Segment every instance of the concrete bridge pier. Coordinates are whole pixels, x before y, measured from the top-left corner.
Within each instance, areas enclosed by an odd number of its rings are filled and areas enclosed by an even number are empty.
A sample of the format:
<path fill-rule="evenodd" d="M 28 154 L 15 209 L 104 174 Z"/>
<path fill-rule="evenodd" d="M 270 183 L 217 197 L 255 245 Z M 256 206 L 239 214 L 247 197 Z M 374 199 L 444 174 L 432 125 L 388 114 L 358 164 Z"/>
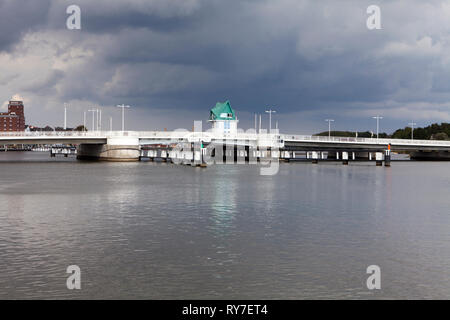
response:
<path fill-rule="evenodd" d="M 107 144 L 79 144 L 77 151 L 77 159 L 82 160 L 118 161 L 139 161 L 140 154 L 139 139 L 136 137 L 123 137 L 107 138 Z"/>
<path fill-rule="evenodd" d="M 149 159 L 147 160 L 150 161 L 154 161 L 154 154 L 155 150 L 141 150 L 140 153 L 140 159 L 145 158 Z"/>
<path fill-rule="evenodd" d="M 376 152 L 375 154 L 376 166 L 382 166 L 383 157 L 383 153 L 381 152 Z"/>
<path fill-rule="evenodd" d="M 253 164 L 251 163 L 256 163 L 256 153 L 254 149 L 249 146 L 245 146 L 244 149 L 245 154 L 244 163 Z"/>
<path fill-rule="evenodd" d="M 168 160 L 168 154 L 167 150 L 161 150 L 160 153 L 160 155 L 162 162 L 167 162 Z"/>
<path fill-rule="evenodd" d="M 280 161 L 282 161 L 289 162 L 292 157 L 292 152 L 290 151 L 282 151 L 280 154 Z"/>
<path fill-rule="evenodd" d="M 348 165 L 348 152 L 344 152 L 346 151 L 342 152 L 342 157 L 343 165 Z"/>
<path fill-rule="evenodd" d="M 155 161 L 155 159 L 157 156 L 158 151 L 156 150 L 149 150 L 148 149 L 147 154 L 149 158 L 149 161 Z"/>
<path fill-rule="evenodd" d="M 169 150 L 158 150 L 159 154 L 155 154 L 164 162 L 170 162 L 175 164 L 186 165 L 194 167 L 206 167 L 207 165 L 206 159 L 214 155 L 218 149 L 221 154 L 222 148 L 210 150 L 208 153 L 208 148 L 204 147 L 202 142 L 185 142 L 179 144 L 176 148 Z"/>
<path fill-rule="evenodd" d="M 317 164 L 319 159 L 319 152 L 313 151 L 311 153 L 312 162 L 313 164 Z"/>

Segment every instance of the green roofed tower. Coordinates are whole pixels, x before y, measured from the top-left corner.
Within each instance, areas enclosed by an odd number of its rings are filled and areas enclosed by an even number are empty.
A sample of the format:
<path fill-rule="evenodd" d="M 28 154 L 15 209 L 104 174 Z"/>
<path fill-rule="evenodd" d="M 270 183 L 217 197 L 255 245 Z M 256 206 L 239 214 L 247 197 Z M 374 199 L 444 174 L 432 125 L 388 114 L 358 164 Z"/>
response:
<path fill-rule="evenodd" d="M 236 120 L 236 118 L 234 110 L 232 109 L 229 101 L 227 101 L 223 103 L 217 102 L 215 107 L 210 110 L 210 119 L 208 120 Z"/>
<path fill-rule="evenodd" d="M 229 134 L 233 134 L 237 133 L 237 125 L 238 121 L 234 110 L 232 109 L 229 101 L 228 101 L 221 103 L 222 102 L 217 102 L 215 107 L 210 110 L 210 115 L 209 120 L 212 124 L 212 130 L 213 132 Z"/>

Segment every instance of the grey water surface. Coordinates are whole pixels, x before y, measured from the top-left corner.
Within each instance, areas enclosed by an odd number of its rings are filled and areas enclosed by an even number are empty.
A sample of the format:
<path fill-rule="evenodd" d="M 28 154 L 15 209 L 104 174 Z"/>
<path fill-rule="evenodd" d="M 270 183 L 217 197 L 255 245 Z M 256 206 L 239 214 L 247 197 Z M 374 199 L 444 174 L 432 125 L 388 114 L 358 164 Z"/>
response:
<path fill-rule="evenodd" d="M 48 153 L 30 152 L 1 152 L 0 157 L 0 299 L 54 298 L 109 299 L 376 299 L 450 298 L 450 162 L 393 162 L 391 168 L 379 167 L 367 162 L 355 163 L 345 166 L 337 162 L 280 164 L 279 173 L 273 176 L 260 176 L 258 165 L 215 165 L 205 169 L 161 163 L 144 162 L 128 163 L 79 162 L 72 158 L 50 158 Z M 81 290 L 68 290 L 66 285 L 68 265 L 78 265 L 81 270 Z M 368 290 L 366 267 L 377 264 L 381 269 L 381 290 Z"/>

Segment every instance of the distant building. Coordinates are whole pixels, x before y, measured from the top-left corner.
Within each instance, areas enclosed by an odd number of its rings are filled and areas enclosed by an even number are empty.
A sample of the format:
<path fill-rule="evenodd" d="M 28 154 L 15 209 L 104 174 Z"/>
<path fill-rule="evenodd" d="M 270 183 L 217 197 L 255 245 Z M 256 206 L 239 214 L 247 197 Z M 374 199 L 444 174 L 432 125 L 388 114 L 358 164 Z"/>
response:
<path fill-rule="evenodd" d="M 223 103 L 218 102 L 215 107 L 210 110 L 210 115 L 209 120 L 212 124 L 212 130 L 214 133 L 237 134 L 237 125 L 238 121 L 234 111 L 231 107 L 230 103 L 231 102 L 227 101 Z"/>
<path fill-rule="evenodd" d="M 17 100 L 13 96 L 13 100 L 9 101 L 8 108 L 8 112 L 0 113 L 0 132 L 9 131 L 25 131 L 25 123 L 24 108 L 23 101 Z"/>

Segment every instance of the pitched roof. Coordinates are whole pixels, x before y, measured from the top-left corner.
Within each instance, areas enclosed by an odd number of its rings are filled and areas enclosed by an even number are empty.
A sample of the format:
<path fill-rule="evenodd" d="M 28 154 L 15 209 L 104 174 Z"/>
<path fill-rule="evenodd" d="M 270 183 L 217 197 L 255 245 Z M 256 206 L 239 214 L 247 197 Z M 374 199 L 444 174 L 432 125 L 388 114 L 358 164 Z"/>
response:
<path fill-rule="evenodd" d="M 210 120 L 236 120 L 236 118 L 234 110 L 232 109 L 229 101 L 227 101 L 223 103 L 217 102 L 215 107 L 210 110 Z"/>

